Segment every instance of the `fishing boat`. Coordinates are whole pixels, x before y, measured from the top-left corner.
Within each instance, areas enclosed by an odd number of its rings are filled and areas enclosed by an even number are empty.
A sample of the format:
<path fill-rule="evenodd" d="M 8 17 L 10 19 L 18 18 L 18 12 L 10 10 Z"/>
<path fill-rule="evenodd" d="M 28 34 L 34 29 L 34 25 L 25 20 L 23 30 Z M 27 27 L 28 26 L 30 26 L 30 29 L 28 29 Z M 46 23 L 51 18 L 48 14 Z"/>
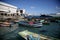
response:
<path fill-rule="evenodd" d="M 19 32 L 18 31 L 18 35 L 22 37 L 26 40 L 48 40 L 48 38 L 41 36 L 39 34 L 31 32 L 27 30 Z"/>
<path fill-rule="evenodd" d="M 41 23 L 35 23 L 31 22 L 21 21 L 17 24 L 19 24 L 19 26 L 23 26 L 34 27 L 38 28 L 39 27 L 43 26 L 43 24 Z"/>

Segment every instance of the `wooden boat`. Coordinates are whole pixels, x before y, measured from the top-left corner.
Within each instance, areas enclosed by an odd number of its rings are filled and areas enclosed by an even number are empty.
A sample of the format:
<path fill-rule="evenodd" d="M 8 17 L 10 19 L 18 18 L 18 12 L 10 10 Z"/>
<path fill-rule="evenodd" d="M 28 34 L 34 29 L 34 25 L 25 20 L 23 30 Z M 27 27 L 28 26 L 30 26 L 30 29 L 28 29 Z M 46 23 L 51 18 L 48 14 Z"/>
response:
<path fill-rule="evenodd" d="M 1 26 L 3 23 L 4 22 L 0 22 L 0 28 Z"/>
<path fill-rule="evenodd" d="M 7 22 L 3 22 L 5 23 L 1 24 L 1 26 L 6 27 L 12 26 L 11 25 L 11 23 Z"/>
<path fill-rule="evenodd" d="M 14 23 L 18 23 L 19 21 L 18 20 L 14 20 Z"/>
<path fill-rule="evenodd" d="M 21 26 L 25 26 L 32 27 L 37 27 L 35 28 L 40 27 L 44 25 L 42 23 L 38 23 L 30 24 L 28 22 L 24 21 L 20 21 L 18 24 Z"/>
<path fill-rule="evenodd" d="M 18 36 L 19 35 L 25 39 L 28 40 L 46 40 L 44 39 L 48 40 L 48 38 L 41 36 L 38 34 L 31 32 L 27 30 L 20 32 L 18 32 Z"/>

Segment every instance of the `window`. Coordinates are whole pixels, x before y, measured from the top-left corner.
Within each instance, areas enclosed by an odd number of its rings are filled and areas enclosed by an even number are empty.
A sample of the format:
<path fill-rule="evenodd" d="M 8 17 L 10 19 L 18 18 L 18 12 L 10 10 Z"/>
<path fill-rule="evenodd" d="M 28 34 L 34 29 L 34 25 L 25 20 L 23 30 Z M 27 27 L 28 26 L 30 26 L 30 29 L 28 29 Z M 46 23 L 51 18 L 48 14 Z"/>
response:
<path fill-rule="evenodd" d="M 3 15 L 3 13 L 0 14 Z"/>
<path fill-rule="evenodd" d="M 8 16 L 10 16 L 9 13 Z"/>
<path fill-rule="evenodd" d="M 7 16 L 6 12 L 5 15 L 6 16 Z"/>
<path fill-rule="evenodd" d="M 14 17 L 14 14 L 13 15 Z"/>
<path fill-rule="evenodd" d="M 18 16 L 18 13 L 17 14 Z"/>

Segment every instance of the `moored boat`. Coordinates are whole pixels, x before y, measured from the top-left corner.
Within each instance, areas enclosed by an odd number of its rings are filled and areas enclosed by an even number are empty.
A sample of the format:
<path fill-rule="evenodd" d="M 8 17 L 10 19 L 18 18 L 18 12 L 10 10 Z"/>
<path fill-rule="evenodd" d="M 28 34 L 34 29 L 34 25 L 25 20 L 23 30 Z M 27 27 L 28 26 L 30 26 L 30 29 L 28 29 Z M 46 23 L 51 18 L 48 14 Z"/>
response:
<path fill-rule="evenodd" d="M 35 23 L 31 22 L 21 21 L 18 23 L 21 27 L 21 25 L 24 26 L 34 27 L 38 28 L 36 27 L 40 27 L 44 25 L 41 23 Z"/>
<path fill-rule="evenodd" d="M 44 22 L 43 23 L 43 24 L 48 25 L 51 23 L 47 21 L 46 21 Z"/>
<path fill-rule="evenodd" d="M 34 33 L 27 30 L 24 31 L 18 32 L 18 36 L 19 35 L 25 39 L 28 40 L 51 40 L 47 38 L 48 37 L 40 36 L 40 34 Z"/>
<path fill-rule="evenodd" d="M 11 25 L 11 23 L 9 22 L 4 22 L 4 23 L 0 25 L 3 27 L 10 27 Z"/>
<path fill-rule="evenodd" d="M 45 20 L 41 20 L 39 21 L 45 25 L 49 25 L 51 23 L 49 21 Z"/>
<path fill-rule="evenodd" d="M 12 21 L 15 23 L 16 23 L 20 22 L 17 20 Z"/>

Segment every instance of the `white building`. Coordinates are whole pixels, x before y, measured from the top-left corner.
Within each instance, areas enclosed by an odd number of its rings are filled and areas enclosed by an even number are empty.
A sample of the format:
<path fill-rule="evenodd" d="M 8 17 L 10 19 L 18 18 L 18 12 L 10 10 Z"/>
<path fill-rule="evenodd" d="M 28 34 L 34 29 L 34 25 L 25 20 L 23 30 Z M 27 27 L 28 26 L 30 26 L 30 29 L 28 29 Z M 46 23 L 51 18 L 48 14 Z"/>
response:
<path fill-rule="evenodd" d="M 49 15 L 55 17 L 60 17 L 60 13 L 56 13 L 56 14 Z"/>
<path fill-rule="evenodd" d="M 12 14 L 12 13 L 16 13 L 17 7 L 3 2 L 0 2 L 0 9 L 1 13 L 2 11 Z"/>
<path fill-rule="evenodd" d="M 60 13 L 55 14 L 58 15 L 60 15 Z"/>
<path fill-rule="evenodd" d="M 16 11 L 19 9 L 17 7 L 10 4 L 4 3 L 5 2 L 0 2 L 0 17 L 1 19 L 3 15 L 3 18 L 10 17 L 11 17 L 11 18 L 17 14 L 18 13 L 19 16 L 20 12 L 19 14 L 18 12 L 20 11 Z"/>
<path fill-rule="evenodd" d="M 26 12 L 26 10 L 24 9 L 20 9 L 20 13 L 25 14 Z"/>

